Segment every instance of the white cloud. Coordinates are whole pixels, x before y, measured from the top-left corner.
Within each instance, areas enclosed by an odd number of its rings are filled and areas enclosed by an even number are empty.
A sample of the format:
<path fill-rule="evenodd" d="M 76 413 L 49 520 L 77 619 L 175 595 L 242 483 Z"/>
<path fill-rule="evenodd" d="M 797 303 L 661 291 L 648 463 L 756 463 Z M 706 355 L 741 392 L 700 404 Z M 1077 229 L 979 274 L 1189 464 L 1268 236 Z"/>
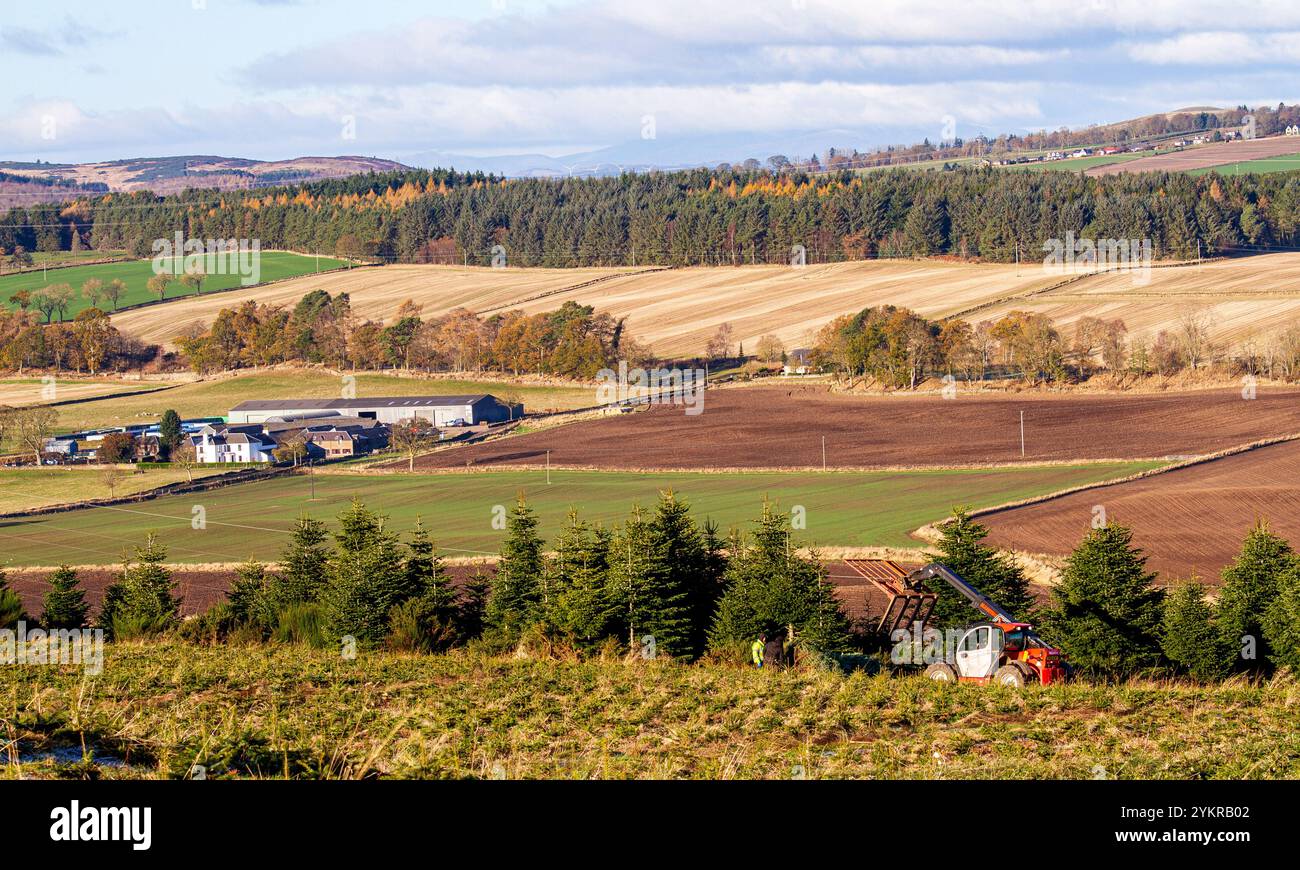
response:
<path fill-rule="evenodd" d="M 1262 33 L 1264 34 L 1216 31 L 1185 34 L 1154 42 L 1134 42 L 1125 47 L 1129 57 L 1138 62 L 1159 65 L 1220 66 L 1242 66 L 1268 64 L 1300 64 L 1300 32 Z"/>

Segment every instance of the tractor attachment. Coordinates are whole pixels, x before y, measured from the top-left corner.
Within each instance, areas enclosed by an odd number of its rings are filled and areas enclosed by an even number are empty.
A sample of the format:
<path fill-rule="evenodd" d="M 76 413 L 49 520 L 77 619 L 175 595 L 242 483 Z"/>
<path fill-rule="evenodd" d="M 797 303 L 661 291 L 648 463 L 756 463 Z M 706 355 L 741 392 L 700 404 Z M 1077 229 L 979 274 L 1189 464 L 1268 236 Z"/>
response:
<path fill-rule="evenodd" d="M 901 628 L 908 627 L 918 622 L 924 623 L 929 619 L 938 597 L 933 593 L 927 591 L 918 583 L 912 581 L 908 572 L 892 561 L 868 559 L 846 559 L 845 563 L 854 571 L 890 597 L 889 603 L 876 629 L 886 636 Z"/>

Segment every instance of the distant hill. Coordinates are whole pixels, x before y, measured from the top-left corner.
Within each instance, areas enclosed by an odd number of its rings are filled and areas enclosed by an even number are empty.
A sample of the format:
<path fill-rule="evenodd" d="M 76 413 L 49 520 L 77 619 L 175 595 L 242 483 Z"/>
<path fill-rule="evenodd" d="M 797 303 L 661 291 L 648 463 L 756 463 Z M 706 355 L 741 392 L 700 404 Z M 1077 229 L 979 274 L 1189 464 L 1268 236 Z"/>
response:
<path fill-rule="evenodd" d="M 401 171 L 409 168 L 400 163 L 376 158 L 353 156 L 331 157 L 305 157 L 269 162 L 237 158 L 193 156 L 138 158 L 96 163 L 67 164 L 0 162 L 0 173 L 11 178 L 27 178 L 39 183 L 55 182 L 60 185 L 91 185 L 102 191 L 129 191 L 150 190 L 161 194 L 174 193 L 193 188 L 244 189 L 299 183 L 373 172 Z M 58 198 L 58 187 L 46 187 L 48 199 Z"/>

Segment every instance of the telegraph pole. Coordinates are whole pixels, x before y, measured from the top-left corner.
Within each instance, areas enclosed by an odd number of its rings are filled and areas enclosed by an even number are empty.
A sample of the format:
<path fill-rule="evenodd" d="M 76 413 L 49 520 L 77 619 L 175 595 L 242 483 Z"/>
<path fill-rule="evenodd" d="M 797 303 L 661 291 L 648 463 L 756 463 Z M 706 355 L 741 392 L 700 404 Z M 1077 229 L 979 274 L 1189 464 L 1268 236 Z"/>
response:
<path fill-rule="evenodd" d="M 1024 425 L 1024 411 L 1020 410 L 1020 430 L 1021 452 L 1022 459 L 1024 459 L 1026 455 Z"/>

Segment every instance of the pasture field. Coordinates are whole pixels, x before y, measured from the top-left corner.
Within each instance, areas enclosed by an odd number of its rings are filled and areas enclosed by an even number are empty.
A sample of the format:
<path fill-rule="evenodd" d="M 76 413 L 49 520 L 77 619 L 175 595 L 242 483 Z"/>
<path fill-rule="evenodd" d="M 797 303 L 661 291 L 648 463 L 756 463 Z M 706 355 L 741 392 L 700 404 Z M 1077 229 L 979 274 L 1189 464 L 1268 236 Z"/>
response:
<path fill-rule="evenodd" d="M 1002 168 L 1010 170 L 1031 171 L 1083 171 L 1097 167 L 1121 163 L 1141 158 L 1143 154 L 1121 153 L 1120 154 L 1092 156 L 1083 158 L 1069 158 L 1062 160 L 1007 166 Z"/>
<path fill-rule="evenodd" d="M 145 395 L 120 397 L 59 407 L 58 432 L 157 422 L 165 410 L 173 408 L 184 418 L 225 416 L 233 406 L 250 399 L 341 397 L 344 384 L 341 375 L 310 369 L 276 369 L 183 384 Z M 553 409 L 566 410 L 589 406 L 596 402 L 594 387 L 532 385 L 472 378 L 409 378 L 362 371 L 353 375 L 357 397 L 491 393 L 500 397 L 514 394 L 528 412 Z"/>
<path fill-rule="evenodd" d="M 1286 155 L 1275 157 L 1257 159 L 1189 171 L 1190 175 L 1202 175 L 1213 172 L 1225 177 L 1250 174 L 1265 174 L 1277 172 L 1300 170 L 1300 155 Z"/>
<path fill-rule="evenodd" d="M 923 678 L 794 670 L 776 672 L 725 666 L 601 660 L 508 659 L 467 652 L 427 657 L 369 651 L 350 661 L 331 651 L 289 646 L 198 646 L 172 641 L 107 646 L 102 674 L 89 678 L 74 666 L 0 668 L 1 725 L 12 744 L 0 763 L 0 778 L 185 778 L 194 765 L 203 765 L 209 778 L 406 778 L 725 779 L 956 778 L 986 779 L 1075 778 L 1142 779 L 1295 778 L 1300 776 L 1300 733 L 1293 725 L 1300 692 L 1293 680 L 1197 686 L 1173 682 L 1071 683 L 1022 688 L 938 684 Z"/>
<path fill-rule="evenodd" d="M 52 380 L 41 377 L 18 377 L 0 378 L 0 405 L 24 406 L 76 399 L 82 399 L 128 392 L 155 389 L 159 384 L 140 381 L 129 381 L 107 378 L 61 378 L 53 375 Z"/>
<path fill-rule="evenodd" d="M 21 512 L 44 506 L 130 495 L 188 479 L 185 471 L 162 466 L 145 470 L 129 471 L 124 469 L 120 480 L 111 489 L 104 478 L 103 469 L 95 466 L 0 468 L 0 514 Z M 195 468 L 192 475 L 195 480 L 223 472 L 223 469 Z"/>
<path fill-rule="evenodd" d="M 943 316 L 973 305 L 1051 286 L 1061 278 L 1036 267 L 1019 270 L 1013 265 L 959 264 L 936 261 L 875 260 L 793 268 L 789 266 L 739 266 L 644 270 L 622 269 L 469 268 L 422 265 L 397 265 L 340 272 L 282 282 L 272 286 L 126 312 L 113 318 L 117 329 L 151 343 L 168 344 L 186 325 L 209 322 L 220 311 L 247 299 L 290 306 L 312 289 L 349 293 L 353 309 L 361 318 L 390 319 L 403 301 L 413 299 L 427 318 L 462 306 L 482 315 L 516 308 L 529 313 L 552 310 L 571 300 L 626 319 L 630 333 L 662 355 L 699 355 L 722 323 L 730 323 L 734 339 L 752 349 L 763 334 L 775 334 L 790 348 L 809 345 L 814 332 L 835 317 L 876 304 L 903 304 L 929 316 Z"/>
<path fill-rule="evenodd" d="M 949 401 L 940 394 L 867 396 L 833 393 L 812 385 L 763 385 L 709 389 L 703 396 L 703 412 L 691 417 L 682 407 L 663 405 L 628 414 L 590 420 L 427 454 L 417 459 L 417 468 L 540 467 L 548 461 L 553 466 L 622 470 L 821 469 L 823 436 L 827 467 L 844 469 L 939 468 L 967 465 L 1200 456 L 1270 437 L 1300 433 L 1300 389 L 1260 389 L 1254 401 L 1244 401 L 1238 390 L 1122 395 L 1076 394 L 1069 395 L 961 393 Z M 1024 455 L 1020 438 L 1020 412 L 1024 413 Z"/>
<path fill-rule="evenodd" d="M 896 472 L 658 474 L 552 471 L 549 485 L 544 471 L 474 473 L 365 475 L 352 473 L 299 474 L 112 508 L 98 508 L 0 521 L 0 551 L 10 566 L 118 563 L 125 549 L 139 545 L 150 531 L 156 531 L 176 563 L 236 563 L 251 557 L 276 560 L 296 519 L 303 513 L 332 523 L 354 498 L 389 516 L 392 530 L 407 531 L 418 515 L 432 531 L 441 550 L 452 557 L 496 555 L 506 532 L 492 527 L 497 506 L 510 506 L 523 491 L 541 521 L 541 534 L 553 539 L 572 505 L 587 519 L 608 525 L 625 520 L 635 503 L 651 509 L 661 491 L 671 488 L 690 503 L 697 521 L 710 516 L 722 529 L 750 527 L 768 497 L 784 511 L 801 505 L 807 522 L 800 538 L 812 544 L 855 546 L 919 546 L 908 532 L 947 515 L 954 505 L 993 506 L 1086 483 L 1121 478 L 1162 464 L 1154 461 L 968 470 Z M 191 525 L 194 505 L 203 505 L 207 528 L 194 529 Z"/>
<path fill-rule="evenodd" d="M 124 258 L 127 252 L 120 250 L 83 250 L 78 252 L 64 251 L 57 251 L 47 252 L 39 251 L 29 252 L 33 262 L 33 267 L 43 267 L 52 268 L 82 264 L 95 261 Z M 0 275 L 8 274 L 17 271 L 8 261 L 0 262 Z"/>
<path fill-rule="evenodd" d="M 999 547 L 1064 556 L 1087 527 L 1095 505 L 1104 506 L 1107 520 L 1134 528 L 1135 543 L 1151 557 L 1147 566 L 1167 579 L 1197 577 L 1213 585 L 1219 582 L 1221 570 L 1235 558 L 1249 529 L 1260 519 L 1266 519 L 1277 534 L 1300 545 L 1300 441 L 1277 444 L 1156 475 L 984 515 L 979 520 L 991 529 L 989 541 Z"/>
<path fill-rule="evenodd" d="M 148 291 L 146 284 L 154 275 L 151 259 L 93 265 L 71 266 L 42 272 L 38 271 L 0 276 L 0 304 L 15 308 L 9 297 L 21 290 L 38 291 L 50 285 L 66 283 L 73 287 L 75 295 L 64 317 L 69 320 L 92 304 L 80 294 L 82 286 L 87 280 L 98 279 L 107 284 L 113 280 L 123 280 L 128 288 L 118 301 L 118 308 L 157 300 L 156 296 Z M 266 283 L 342 267 L 348 265 L 343 261 L 327 257 L 314 257 L 285 252 L 261 252 L 260 257 L 260 282 Z M 212 274 L 205 279 L 202 286 L 203 295 L 240 286 L 242 279 L 238 271 L 238 261 L 232 256 L 226 264 L 226 274 Z M 172 302 L 195 293 L 177 281 L 167 289 L 167 301 Z M 111 303 L 101 301 L 100 308 L 111 312 Z M 219 294 L 219 298 L 226 298 L 229 294 Z"/>

